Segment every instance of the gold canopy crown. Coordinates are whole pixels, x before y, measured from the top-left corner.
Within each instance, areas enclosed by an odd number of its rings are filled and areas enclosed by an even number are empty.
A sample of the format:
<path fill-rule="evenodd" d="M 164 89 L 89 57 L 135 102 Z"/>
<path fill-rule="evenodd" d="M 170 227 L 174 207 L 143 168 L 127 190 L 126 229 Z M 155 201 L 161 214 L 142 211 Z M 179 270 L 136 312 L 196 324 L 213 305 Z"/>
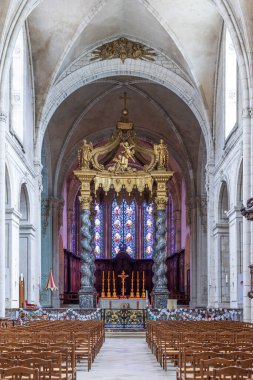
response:
<path fill-rule="evenodd" d="M 96 194 L 100 187 L 107 193 L 112 187 L 118 193 L 124 188 L 129 194 L 136 188 L 141 194 L 146 188 L 152 194 L 155 181 L 157 185 L 157 195 L 160 199 L 156 206 L 163 208 L 162 198 L 166 202 L 166 185 L 168 180 L 173 176 L 173 172 L 168 170 L 169 156 L 168 149 L 162 138 L 158 144 L 153 144 L 152 148 L 148 147 L 137 138 L 134 132 L 134 124 L 128 120 L 128 111 L 126 107 L 126 93 L 124 93 L 124 108 L 122 112 L 121 120 L 117 122 L 116 135 L 113 135 L 110 141 L 102 146 L 96 147 L 90 142 L 83 140 L 82 145 L 78 152 L 79 169 L 73 172 L 81 182 L 81 195 L 80 199 L 84 208 L 87 208 L 90 201 L 90 184 L 93 179 Z"/>

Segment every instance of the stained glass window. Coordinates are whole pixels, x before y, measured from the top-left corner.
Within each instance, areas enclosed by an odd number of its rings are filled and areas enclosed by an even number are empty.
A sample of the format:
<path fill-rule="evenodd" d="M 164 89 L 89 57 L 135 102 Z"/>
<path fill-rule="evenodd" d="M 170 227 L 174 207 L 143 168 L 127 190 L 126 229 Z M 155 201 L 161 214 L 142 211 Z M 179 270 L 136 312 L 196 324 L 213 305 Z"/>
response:
<path fill-rule="evenodd" d="M 155 229 L 154 222 L 154 207 L 153 203 L 146 203 L 146 201 L 143 205 L 144 225 L 144 258 L 148 259 L 153 257 L 154 249 L 154 233 Z"/>
<path fill-rule="evenodd" d="M 123 200 L 119 205 L 115 199 L 112 203 L 112 257 L 116 256 L 120 250 L 120 244 L 122 243 L 126 244 L 126 251 L 131 257 L 135 257 L 135 223 L 136 205 L 133 200 L 129 206 L 126 201 L 127 200 Z"/>
<path fill-rule="evenodd" d="M 96 258 L 102 258 L 104 257 L 103 240 L 104 242 L 103 231 L 103 205 L 99 204 L 100 203 L 95 202 L 95 208 L 94 227 L 94 251 Z"/>

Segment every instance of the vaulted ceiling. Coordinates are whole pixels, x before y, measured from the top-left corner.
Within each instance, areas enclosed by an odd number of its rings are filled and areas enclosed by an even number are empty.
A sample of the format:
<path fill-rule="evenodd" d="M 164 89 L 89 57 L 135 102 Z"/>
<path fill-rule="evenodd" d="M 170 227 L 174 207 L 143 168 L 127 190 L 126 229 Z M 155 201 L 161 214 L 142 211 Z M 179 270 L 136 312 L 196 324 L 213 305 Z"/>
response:
<path fill-rule="evenodd" d="M 205 110 L 211 121 L 213 110 L 214 82 L 218 49 L 222 27 L 222 19 L 210 0 L 152 0 L 148 2 L 143 0 L 107 0 L 102 1 L 90 0 L 76 0 L 70 4 L 69 0 L 43 0 L 28 17 L 28 27 L 31 45 L 36 97 L 36 114 L 38 119 L 42 111 L 48 93 L 52 87 L 71 71 L 70 67 L 94 48 L 108 41 L 124 36 L 147 45 L 174 64 L 181 74 L 200 94 Z M 94 141 L 109 136 L 120 115 L 122 104 L 119 98 L 125 90 L 131 98 L 128 105 L 131 119 L 135 122 L 137 133 L 146 138 L 157 141 L 159 137 L 163 137 L 169 145 L 171 153 L 182 169 L 197 173 L 199 162 L 200 144 L 203 139 L 200 127 L 195 117 L 183 100 L 174 93 L 155 81 L 144 80 L 140 74 L 139 78 L 124 75 L 96 80 L 72 93 L 57 109 L 50 121 L 47 130 L 47 141 L 54 143 L 50 146 L 53 177 L 61 165 L 72 168 L 74 156 L 82 138 L 87 137 Z"/>
<path fill-rule="evenodd" d="M 68 75 L 74 63 L 80 61 L 79 68 L 82 63 L 80 59 L 97 47 L 106 42 L 123 36 L 141 42 L 154 49 L 156 53 L 173 63 L 182 77 L 198 92 L 203 104 L 208 120 L 212 124 L 214 97 L 214 84 L 220 39 L 223 21 L 212 0 L 103 0 L 42 0 L 30 14 L 27 21 L 30 39 L 34 78 L 36 106 L 36 116 L 38 121 L 48 95 L 55 84 Z M 203 136 L 197 120 L 183 100 L 170 90 L 155 81 L 145 80 L 140 73 L 139 77 L 123 75 L 107 77 L 97 80 L 74 91 L 58 108 L 50 120 L 47 130 L 47 139 L 50 143 L 52 173 L 53 177 L 59 165 L 69 163 L 69 168 L 73 163 L 72 157 L 82 138 L 87 137 L 98 140 L 109 135 L 119 117 L 122 106 L 119 97 L 125 90 L 131 98 L 129 105 L 130 116 L 136 126 L 136 131 L 144 137 L 156 140 L 161 136 L 166 140 L 175 159 L 180 167 L 196 173 L 198 169 L 200 149 L 203 145 Z"/>

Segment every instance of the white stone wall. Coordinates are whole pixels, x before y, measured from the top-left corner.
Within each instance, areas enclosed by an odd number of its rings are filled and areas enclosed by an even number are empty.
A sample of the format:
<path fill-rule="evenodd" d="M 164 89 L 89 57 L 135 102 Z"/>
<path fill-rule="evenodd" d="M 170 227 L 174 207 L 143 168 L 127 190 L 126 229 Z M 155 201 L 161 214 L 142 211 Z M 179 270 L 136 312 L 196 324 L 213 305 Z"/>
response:
<path fill-rule="evenodd" d="M 224 42 L 222 38 L 219 55 L 219 64 L 217 73 L 216 92 L 216 103 L 214 128 L 215 132 L 215 160 L 213 168 L 213 172 L 212 187 L 209 188 L 209 202 L 212 202 L 214 212 L 209 214 L 209 245 L 208 250 L 209 272 L 209 298 L 208 302 L 209 306 L 222 307 L 231 307 L 233 308 L 242 307 L 242 249 L 242 217 L 240 211 L 240 170 L 242 163 L 243 152 L 242 145 L 242 120 L 241 89 L 239 86 L 238 95 L 238 122 L 227 139 L 225 141 L 224 94 Z M 223 215 L 221 215 L 221 194 L 223 186 L 227 186 L 228 196 L 228 205 L 227 210 L 222 210 Z"/>
<path fill-rule="evenodd" d="M 6 307 L 19 307 L 19 279 L 21 272 L 24 276 L 25 284 L 25 298 L 28 302 L 39 303 L 40 271 L 41 264 L 40 251 L 41 242 L 40 237 L 40 174 L 41 168 L 34 158 L 34 114 L 32 76 L 30 71 L 28 43 L 25 40 L 25 65 L 26 69 L 24 73 L 24 136 L 23 143 L 18 139 L 11 126 L 11 117 L 7 118 L 5 129 L 6 131 L 5 154 L 6 158 L 7 182 L 8 200 L 5 205 L 5 233 L 6 245 L 5 272 L 6 288 L 5 292 L 6 300 Z M 21 189 L 22 185 L 25 190 L 28 212 L 27 220 L 22 220 L 22 212 L 20 202 Z M 11 115 L 11 105 L 7 101 L 7 107 Z"/>

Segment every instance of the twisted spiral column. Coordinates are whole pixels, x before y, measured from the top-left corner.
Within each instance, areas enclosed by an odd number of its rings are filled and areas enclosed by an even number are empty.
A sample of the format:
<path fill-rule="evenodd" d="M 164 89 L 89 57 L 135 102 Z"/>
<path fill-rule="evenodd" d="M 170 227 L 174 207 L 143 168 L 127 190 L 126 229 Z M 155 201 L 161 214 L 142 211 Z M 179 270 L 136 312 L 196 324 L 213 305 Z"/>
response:
<path fill-rule="evenodd" d="M 93 251 L 92 253 L 91 240 L 91 230 L 90 209 L 82 209 L 81 218 L 81 256 L 81 288 L 79 292 L 79 304 L 81 308 L 92 308 L 96 307 L 96 292 L 94 286 L 95 258 Z"/>
<path fill-rule="evenodd" d="M 166 273 L 167 271 L 166 260 L 167 252 L 166 229 L 166 209 L 158 209 L 157 212 L 156 225 L 155 242 L 155 249 L 153 269 L 154 274 L 152 280 L 154 285 L 152 293 L 152 299 L 153 307 L 161 309 L 167 307 L 168 294 Z"/>

